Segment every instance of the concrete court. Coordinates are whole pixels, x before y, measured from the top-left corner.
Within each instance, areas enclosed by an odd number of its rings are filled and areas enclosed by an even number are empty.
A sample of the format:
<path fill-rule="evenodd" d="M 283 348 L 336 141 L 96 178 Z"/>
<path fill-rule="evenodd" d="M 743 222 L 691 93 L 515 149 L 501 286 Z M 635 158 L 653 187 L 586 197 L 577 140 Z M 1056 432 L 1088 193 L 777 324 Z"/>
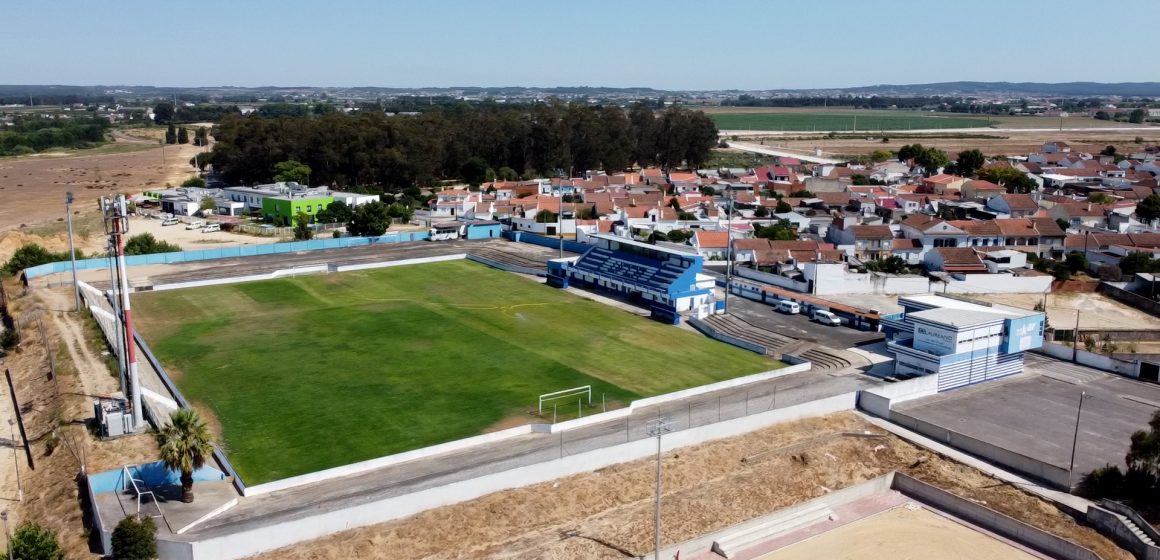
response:
<path fill-rule="evenodd" d="M 1131 433 L 1145 428 L 1150 417 L 1160 406 L 1160 385 L 1137 381 L 1094 369 L 1036 354 L 1027 353 L 1025 372 L 1009 379 L 977 385 L 903 403 L 896 410 L 924 421 L 955 430 L 963 434 L 1067 469 L 1069 464 L 1080 394 L 1086 391 L 1076 453 L 1075 481 L 1092 470 L 1110 464 L 1123 467 Z"/>
<path fill-rule="evenodd" d="M 370 472 L 254 497 L 240 497 L 238 505 L 177 538 L 194 541 L 284 522 L 314 514 L 321 510 L 334 510 L 431 488 L 561 457 L 595 450 L 647 437 L 645 423 L 659 416 L 666 416 L 675 421 L 677 430 L 704 425 L 776 408 L 790 406 L 881 384 L 878 380 L 855 373 L 836 374 L 805 372 L 750 385 L 638 410 L 631 417 L 592 425 L 559 434 L 531 434 L 469 450 L 449 453 L 426 459 L 415 460 Z"/>

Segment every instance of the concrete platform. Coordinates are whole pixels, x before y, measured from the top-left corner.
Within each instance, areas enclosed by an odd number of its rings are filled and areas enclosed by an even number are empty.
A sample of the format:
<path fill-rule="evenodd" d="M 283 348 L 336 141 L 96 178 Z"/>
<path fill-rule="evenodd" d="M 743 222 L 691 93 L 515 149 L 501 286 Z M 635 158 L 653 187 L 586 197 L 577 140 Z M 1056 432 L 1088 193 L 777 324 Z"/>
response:
<path fill-rule="evenodd" d="M 229 481 L 197 481 L 194 487 L 195 502 L 187 504 L 180 501 L 181 486 L 169 486 L 153 488 L 156 500 L 144 495 L 141 500 L 141 515 L 153 517 L 160 536 L 181 534 L 192 528 L 198 523 L 223 512 L 238 503 L 238 495 Z M 137 497 L 131 492 L 110 492 L 96 495 L 101 514 L 102 525 L 105 530 L 111 532 L 121 520 L 128 516 L 137 514 Z"/>

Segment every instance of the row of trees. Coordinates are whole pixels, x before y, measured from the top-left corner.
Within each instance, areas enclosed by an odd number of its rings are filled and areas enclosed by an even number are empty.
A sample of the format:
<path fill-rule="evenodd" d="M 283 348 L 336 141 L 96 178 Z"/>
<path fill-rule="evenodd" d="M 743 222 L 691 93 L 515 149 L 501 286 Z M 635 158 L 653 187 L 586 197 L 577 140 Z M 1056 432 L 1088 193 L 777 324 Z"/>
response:
<path fill-rule="evenodd" d="M 432 184 L 444 180 L 468 180 L 475 182 L 498 176 L 565 176 L 596 168 L 616 173 L 634 165 L 697 166 L 706 161 L 717 137 L 716 127 L 705 114 L 672 107 L 659 114 L 642 105 L 626 111 L 619 108 L 550 102 L 519 110 L 491 105 L 438 107 L 421 115 L 389 117 L 378 112 L 332 113 L 309 117 L 226 117 L 216 134 L 212 162 L 227 181 L 245 184 L 272 180 L 275 164 L 293 159 L 309 167 L 315 184 L 352 185 L 377 185 L 396 188 Z"/>
<path fill-rule="evenodd" d="M 897 157 L 900 162 L 910 162 L 923 167 L 927 176 L 934 174 L 941 168 L 945 167 L 948 163 L 949 159 L 946 153 L 940 149 L 933 147 L 925 147 L 920 144 L 908 145 L 901 146 L 898 152 Z"/>
<path fill-rule="evenodd" d="M 31 243 L 22 246 L 14 252 L 12 257 L 1 267 L 0 271 L 10 275 L 16 274 L 25 269 L 44 264 L 69 260 L 70 256 L 67 251 L 58 252 L 50 251 L 38 244 Z M 124 246 L 125 255 L 139 255 L 182 251 L 181 247 L 175 244 L 156 239 L 151 233 L 143 233 L 127 239 Z M 86 255 L 79 249 L 74 252 L 77 260 L 85 259 Z M 101 255 L 88 255 L 95 258 Z"/>
<path fill-rule="evenodd" d="M 0 156 L 15 155 L 25 155 L 42 151 L 52 148 L 81 148 L 104 142 L 109 123 L 106 119 L 84 117 L 52 118 L 17 118 L 13 125 L 0 132 Z"/>
<path fill-rule="evenodd" d="M 185 144 L 190 143 L 189 131 L 187 127 L 178 127 L 172 123 L 168 125 L 165 137 L 165 144 Z M 203 146 L 208 145 L 208 130 L 204 127 L 198 127 L 194 132 L 193 142 L 195 146 Z"/>

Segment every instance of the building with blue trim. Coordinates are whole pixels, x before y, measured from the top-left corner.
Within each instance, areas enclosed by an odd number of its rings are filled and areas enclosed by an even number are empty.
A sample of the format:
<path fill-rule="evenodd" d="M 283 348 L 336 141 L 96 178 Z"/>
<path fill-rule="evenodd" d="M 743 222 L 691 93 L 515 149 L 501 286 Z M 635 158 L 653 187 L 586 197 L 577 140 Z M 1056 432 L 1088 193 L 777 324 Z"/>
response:
<path fill-rule="evenodd" d="M 593 246 L 578 258 L 551 260 L 548 264 L 548 284 L 564 289 L 571 284 L 611 292 L 620 297 L 647 305 L 651 309 L 653 318 L 674 324 L 679 323 L 680 313 L 690 313 L 700 318 L 711 313 L 714 302 L 712 292 L 716 282 L 712 277 L 702 273 L 703 258 L 695 253 L 645 243 L 610 235 L 590 235 Z"/>
<path fill-rule="evenodd" d="M 1045 321 L 1044 313 L 995 304 L 991 305 L 931 294 L 899 297 L 898 301 L 904 312 L 883 317 L 881 323 L 887 342 L 887 347 L 896 357 L 895 374 L 904 377 L 935 374 L 939 375 L 938 390 L 942 391 L 1011 375 L 1023 371 L 1023 353 L 1042 346 Z"/>

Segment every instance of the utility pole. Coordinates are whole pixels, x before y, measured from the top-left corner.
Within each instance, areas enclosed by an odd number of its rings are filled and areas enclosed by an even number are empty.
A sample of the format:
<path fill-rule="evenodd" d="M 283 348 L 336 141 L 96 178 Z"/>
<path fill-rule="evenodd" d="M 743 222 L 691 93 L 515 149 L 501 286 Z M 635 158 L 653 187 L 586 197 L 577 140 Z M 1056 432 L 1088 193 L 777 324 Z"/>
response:
<path fill-rule="evenodd" d="M 17 501 L 20 502 L 23 498 L 22 483 L 21 481 L 18 456 L 15 445 L 13 445 L 14 466 L 18 485 Z M 10 440 L 15 444 L 14 420 L 9 418 L 8 422 L 10 426 Z"/>
<path fill-rule="evenodd" d="M 71 205 L 75 199 L 72 191 L 66 193 L 66 213 L 68 228 L 68 235 L 70 259 L 74 293 L 74 303 L 75 309 L 79 314 L 80 308 L 79 286 L 77 279 L 77 275 L 72 217 Z"/>
<path fill-rule="evenodd" d="M 656 437 L 657 443 L 656 470 L 655 522 L 654 526 L 655 532 L 655 545 L 654 560 L 660 560 L 661 542 L 661 505 L 662 485 L 661 438 L 663 434 L 672 432 L 674 423 L 666 417 L 660 417 L 646 423 L 647 434 L 651 437 Z"/>
<path fill-rule="evenodd" d="M 559 238 L 559 257 L 564 258 L 564 240 L 562 226 L 562 216 L 564 208 L 563 194 L 563 190 L 561 186 L 560 193 L 560 198 L 557 226 L 557 231 Z"/>
<path fill-rule="evenodd" d="M 724 309 L 727 314 L 728 311 L 728 302 L 731 285 L 731 278 L 734 258 L 732 242 L 732 225 L 733 197 L 733 192 L 730 187 L 727 192 L 729 193 L 729 202 L 727 220 L 727 247 L 726 251 L 727 269 L 724 304 Z"/>
<path fill-rule="evenodd" d="M 121 310 L 123 317 L 125 352 L 127 367 L 128 386 L 130 391 L 131 402 L 134 430 L 141 430 L 144 426 L 141 391 L 133 332 L 131 313 L 129 284 L 124 260 L 124 242 L 128 229 L 127 207 L 124 195 L 119 195 L 114 199 L 102 198 L 102 209 L 104 213 L 106 228 L 115 243 L 118 273 L 120 278 Z"/>
<path fill-rule="evenodd" d="M 1086 397 L 1086 391 L 1081 391 L 1080 401 L 1078 406 L 1076 423 L 1073 438 L 1073 443 L 1069 465 L 1069 493 L 1071 490 L 1073 482 L 1072 475 L 1074 468 L 1074 464 L 1079 430 L 1082 413 L 1082 407 L 1084 400 Z"/>

